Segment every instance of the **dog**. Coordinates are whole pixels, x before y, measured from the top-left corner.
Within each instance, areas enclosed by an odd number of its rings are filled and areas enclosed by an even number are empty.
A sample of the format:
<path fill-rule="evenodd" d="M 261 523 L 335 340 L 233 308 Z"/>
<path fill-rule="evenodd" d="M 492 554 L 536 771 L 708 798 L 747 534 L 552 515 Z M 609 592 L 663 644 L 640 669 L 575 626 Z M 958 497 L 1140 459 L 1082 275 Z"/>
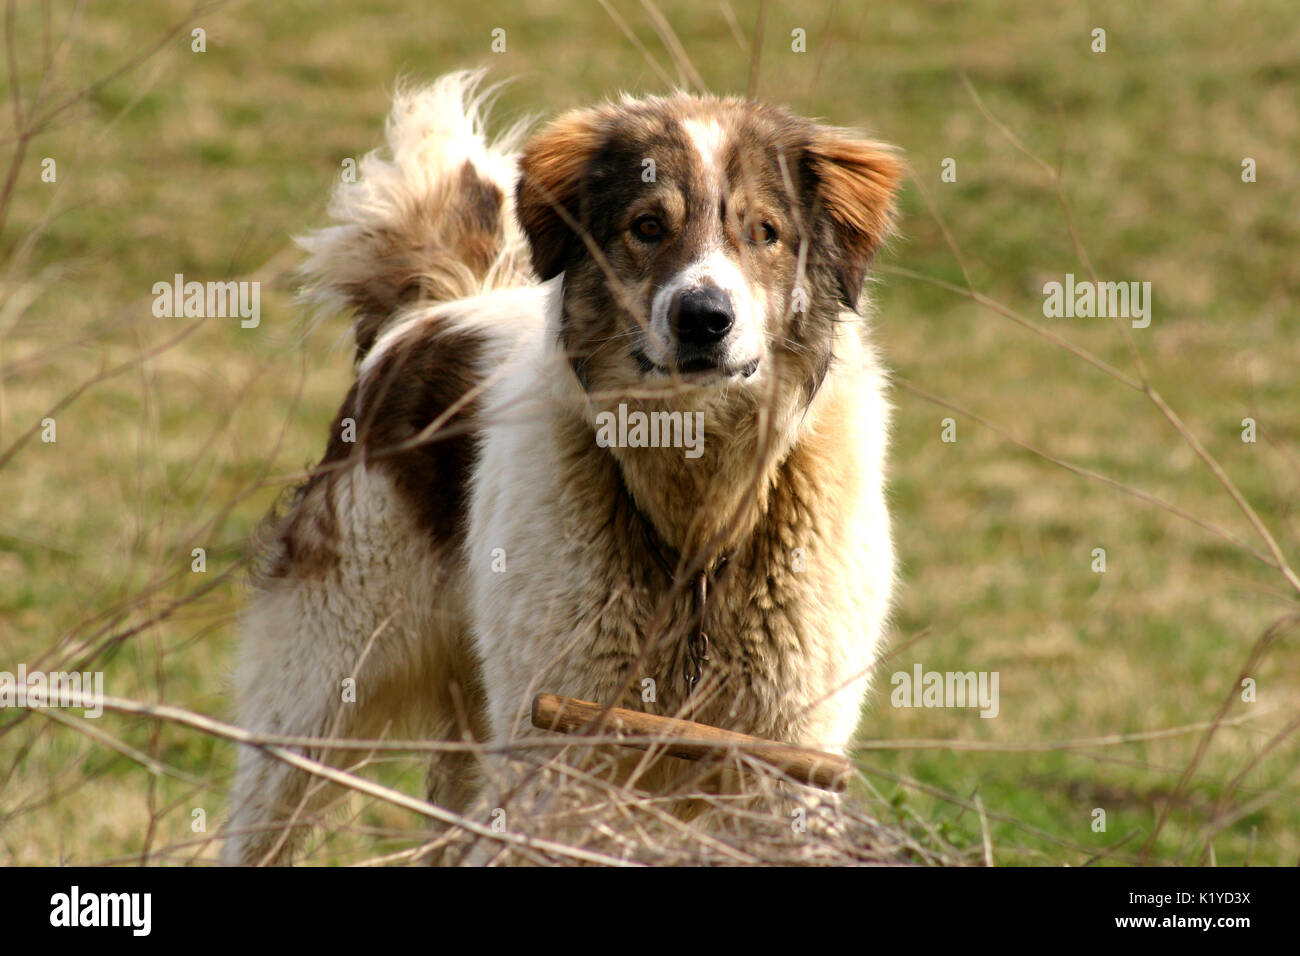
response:
<path fill-rule="evenodd" d="M 485 130 L 491 91 L 465 71 L 397 95 L 387 125 L 388 152 L 365 157 L 356 180 L 337 185 L 329 211 L 335 224 L 303 238 L 307 298 L 326 308 L 353 312 L 357 369 L 319 465 L 270 520 L 236 669 L 238 724 L 257 734 L 365 738 L 398 731 L 503 746 L 534 734 L 528 704 L 539 690 L 692 719 L 769 739 L 842 752 L 854 736 L 896 580 L 884 478 L 889 413 L 886 374 L 869 338 L 864 287 L 871 260 L 891 232 L 903 166 L 895 149 L 748 99 L 680 94 L 621 99 L 566 113 L 530 137 L 518 126 L 491 140 Z M 223 856 L 230 863 L 289 862 L 317 803 L 306 774 L 251 747 L 239 759 Z M 429 800 L 458 813 L 470 808 L 485 786 L 478 759 L 461 750 L 438 755 L 429 772 Z"/>

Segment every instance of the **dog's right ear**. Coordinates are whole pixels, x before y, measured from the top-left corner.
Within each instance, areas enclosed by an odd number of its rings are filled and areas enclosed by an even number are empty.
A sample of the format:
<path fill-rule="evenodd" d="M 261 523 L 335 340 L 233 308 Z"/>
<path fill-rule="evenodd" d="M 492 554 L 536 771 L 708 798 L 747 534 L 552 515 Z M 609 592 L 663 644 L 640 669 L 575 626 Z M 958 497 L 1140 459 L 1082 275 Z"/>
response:
<path fill-rule="evenodd" d="M 542 281 L 548 280 L 559 274 L 581 254 L 584 244 L 574 227 L 580 227 L 582 184 L 588 165 L 603 142 L 603 117 L 599 110 L 586 109 L 564 114 L 532 138 L 523 149 L 519 164 L 520 172 L 516 193 L 517 216 L 530 244 L 534 270 Z"/>
<path fill-rule="evenodd" d="M 834 229 L 838 246 L 838 269 L 843 305 L 856 311 L 868 266 L 883 241 L 891 232 L 896 209 L 896 197 L 905 168 L 894 149 L 885 145 L 860 139 L 852 132 L 831 127 L 820 127 L 807 155 L 818 184 L 818 198 Z"/>

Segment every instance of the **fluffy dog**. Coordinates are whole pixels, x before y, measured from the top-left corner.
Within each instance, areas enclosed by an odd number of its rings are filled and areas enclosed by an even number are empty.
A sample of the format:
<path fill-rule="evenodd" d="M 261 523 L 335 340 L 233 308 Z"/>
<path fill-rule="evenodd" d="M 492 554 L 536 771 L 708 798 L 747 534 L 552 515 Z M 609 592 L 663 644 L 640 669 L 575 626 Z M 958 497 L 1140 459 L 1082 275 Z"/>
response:
<path fill-rule="evenodd" d="M 841 751 L 854 733 L 895 578 L 882 474 L 889 416 L 882 372 L 862 317 L 867 266 L 891 228 L 901 164 L 889 148 L 750 100 L 682 95 L 616 101 L 567 113 L 527 140 L 518 127 L 492 142 L 484 133 L 485 98 L 477 74 L 459 73 L 397 96 L 387 128 L 389 153 L 365 158 L 358 181 L 338 186 L 330 210 L 336 224 L 304 239 L 309 295 L 355 314 L 357 378 L 338 413 L 322 462 L 272 523 L 236 673 L 239 724 L 258 733 L 355 738 L 404 731 L 504 745 L 529 733 L 528 704 L 537 690 L 691 718 L 766 738 Z M 289 860 L 311 805 L 304 774 L 249 748 L 240 759 L 224 857 L 245 863 Z M 429 775 L 431 800 L 462 812 L 483 787 L 474 759 L 455 752 L 436 759 Z"/>

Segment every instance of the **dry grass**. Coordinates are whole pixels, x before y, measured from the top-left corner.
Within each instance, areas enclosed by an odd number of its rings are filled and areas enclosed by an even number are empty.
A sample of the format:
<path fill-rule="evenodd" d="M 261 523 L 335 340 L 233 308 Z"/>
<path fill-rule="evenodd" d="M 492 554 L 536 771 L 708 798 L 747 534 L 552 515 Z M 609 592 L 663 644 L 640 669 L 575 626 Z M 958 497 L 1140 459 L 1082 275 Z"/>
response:
<path fill-rule="evenodd" d="M 207 862 L 227 789 L 234 730 L 179 716 L 221 713 L 250 528 L 314 456 L 349 374 L 342 322 L 305 323 L 290 301 L 288 235 L 314 224 L 339 159 L 370 148 L 396 72 L 434 73 L 483 60 L 491 27 L 510 30 L 510 51 L 490 65 L 532 78 L 506 93 L 507 111 L 567 106 L 619 88 L 682 83 L 755 90 L 840 123 L 867 122 L 908 149 L 916 180 L 907 197 L 906 237 L 882 264 L 877 335 L 900 373 L 893 496 L 907 578 L 891 657 L 883 662 L 851 800 L 838 808 L 758 774 L 758 809 L 727 807 L 717 832 L 688 838 L 659 802 L 582 777 L 558 777 L 553 807 L 506 807 L 511 833 L 543 838 L 563 818 L 589 821 L 564 848 L 503 846 L 526 862 L 574 861 L 573 851 L 642 862 L 1022 862 L 1293 863 L 1300 855 L 1300 664 L 1295 653 L 1298 450 L 1297 197 L 1296 43 L 1284 2 L 1206 15 L 1196 4 L 1162 4 L 1160 19 L 1114 2 L 1061 14 L 1000 4 L 793 9 L 780 4 L 609 4 L 609 12 L 554 2 L 507 14 L 478 4 L 413 26 L 398 4 L 327 16 L 297 5 L 201 7 L 210 52 L 188 52 L 189 5 L 159 0 L 118 13 L 69 3 L 7 5 L 5 24 L 9 116 L 0 221 L 0 669 L 103 669 L 120 711 L 95 723 L 56 709 L 0 715 L 0 859 L 12 862 Z M 503 843 L 484 813 L 431 835 L 418 746 L 374 746 L 358 796 L 345 797 L 308 856 L 316 862 L 413 862 L 437 839 L 456 846 Z M 173 273 L 264 281 L 263 326 L 254 337 L 210 320 L 188 327 L 149 315 L 149 286 Z M 1158 311 L 1151 330 L 1040 318 L 1041 282 L 1065 273 L 1153 281 Z M 1001 672 L 1002 716 L 889 708 L 887 673 L 925 668 Z M 800 61 L 786 51 L 792 25 L 807 28 L 817 55 Z M 1107 26 L 1112 48 L 1101 58 L 1086 51 L 1091 26 Z M 958 419 L 958 443 L 939 442 L 939 419 Z M 1239 160 L 1257 158 L 1259 183 L 1240 183 Z M 939 182 L 940 160 L 958 157 L 958 183 Z M 1257 445 L 1238 439 L 1244 417 L 1260 422 Z M 1090 573 L 1090 551 L 1107 548 L 1108 573 Z M 40 161 L 58 159 L 58 183 L 41 183 Z M 54 416 L 59 442 L 40 441 L 41 419 Z M 190 572 L 192 548 L 206 548 L 207 572 Z M 792 798 L 814 825 L 791 830 Z M 1256 680 L 1258 702 L 1241 700 L 1242 678 Z M 1093 810 L 1107 810 L 1107 831 L 1092 830 Z"/>

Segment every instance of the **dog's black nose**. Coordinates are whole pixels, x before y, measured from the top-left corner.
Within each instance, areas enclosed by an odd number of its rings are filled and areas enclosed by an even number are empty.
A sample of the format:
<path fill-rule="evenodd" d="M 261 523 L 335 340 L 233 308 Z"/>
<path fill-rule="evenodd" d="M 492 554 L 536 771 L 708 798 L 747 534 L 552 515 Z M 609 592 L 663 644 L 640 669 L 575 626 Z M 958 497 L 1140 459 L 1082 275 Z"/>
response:
<path fill-rule="evenodd" d="M 704 346 L 714 345 L 723 340 L 734 324 L 734 314 L 729 298 L 719 289 L 708 287 L 683 291 L 677 298 L 674 323 L 678 340 L 681 345 Z"/>

